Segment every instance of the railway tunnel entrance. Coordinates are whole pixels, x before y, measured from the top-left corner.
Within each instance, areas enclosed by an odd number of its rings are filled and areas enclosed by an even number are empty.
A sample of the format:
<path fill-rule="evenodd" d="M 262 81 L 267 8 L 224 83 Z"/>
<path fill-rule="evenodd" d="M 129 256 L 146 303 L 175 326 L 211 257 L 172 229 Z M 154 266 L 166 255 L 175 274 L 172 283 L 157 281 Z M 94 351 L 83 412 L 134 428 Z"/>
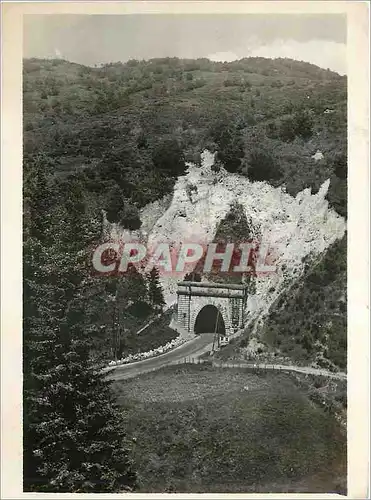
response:
<path fill-rule="evenodd" d="M 206 333 L 213 333 L 217 329 L 220 337 L 224 336 L 229 337 L 243 328 L 246 302 L 247 296 L 247 286 L 243 284 L 227 284 L 203 282 L 196 282 L 185 281 L 178 282 L 177 321 L 178 325 L 191 334 Z"/>
<path fill-rule="evenodd" d="M 226 336 L 226 330 L 224 321 L 223 317 L 221 313 L 216 306 L 212 305 L 205 305 L 200 311 L 196 318 L 194 329 L 194 334 L 208 333 L 212 333 L 216 332 L 221 336 Z"/>

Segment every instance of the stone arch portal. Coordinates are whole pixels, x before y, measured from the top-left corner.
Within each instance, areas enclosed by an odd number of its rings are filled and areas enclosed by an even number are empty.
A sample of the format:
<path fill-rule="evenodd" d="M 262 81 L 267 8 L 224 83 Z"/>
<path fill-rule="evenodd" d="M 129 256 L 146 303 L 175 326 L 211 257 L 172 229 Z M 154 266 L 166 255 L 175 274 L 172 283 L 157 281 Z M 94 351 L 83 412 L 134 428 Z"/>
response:
<path fill-rule="evenodd" d="M 244 317 L 247 294 L 247 285 L 220 284 L 201 282 L 190 282 L 184 281 L 178 283 L 178 288 L 177 292 L 178 300 L 178 308 L 177 321 L 180 326 L 191 334 L 203 333 L 197 330 L 215 326 L 222 329 L 224 334 L 229 337 L 244 327 Z M 222 319 L 220 325 L 216 325 L 213 321 L 217 315 L 216 311 Z M 204 326 L 200 328 L 200 321 Z M 206 333 L 211 333 L 216 330 L 212 330 Z M 201 318 L 199 317 L 202 312 Z"/>

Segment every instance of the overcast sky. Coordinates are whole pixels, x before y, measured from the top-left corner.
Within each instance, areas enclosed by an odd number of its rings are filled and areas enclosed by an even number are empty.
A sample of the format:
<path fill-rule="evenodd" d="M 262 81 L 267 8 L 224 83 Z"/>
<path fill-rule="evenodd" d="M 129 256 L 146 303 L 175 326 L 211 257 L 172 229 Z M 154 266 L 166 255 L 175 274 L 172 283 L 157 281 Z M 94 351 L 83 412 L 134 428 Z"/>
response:
<path fill-rule="evenodd" d="M 329 68 L 342 74 L 346 74 L 346 18 L 342 15 L 269 15 L 265 14 L 235 15 L 200 14 L 192 15 L 28 15 L 24 17 L 24 57 L 52 58 L 56 57 L 91 66 L 109 62 L 126 61 L 130 59 L 148 59 L 158 57 L 179 57 L 190 58 L 207 57 L 213 60 L 224 60 L 228 61 L 251 56 L 276 57 L 288 57 L 313 63 L 325 68 Z"/>

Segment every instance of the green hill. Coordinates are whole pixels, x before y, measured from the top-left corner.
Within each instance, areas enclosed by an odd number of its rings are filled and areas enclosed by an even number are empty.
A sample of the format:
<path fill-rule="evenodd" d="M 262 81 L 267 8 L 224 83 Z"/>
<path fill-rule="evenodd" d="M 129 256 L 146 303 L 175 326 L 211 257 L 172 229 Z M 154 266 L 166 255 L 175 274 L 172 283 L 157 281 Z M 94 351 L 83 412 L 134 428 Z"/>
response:
<path fill-rule="evenodd" d="M 106 65 L 98 68 L 90 68 L 60 60 L 24 60 L 24 144 L 27 162 L 42 150 L 52 159 L 54 176 L 63 177 L 73 173 L 79 176 L 89 194 L 90 203 L 100 206 L 109 203 L 113 188 L 120 186 L 115 195 L 126 197 L 138 208 L 172 190 L 172 177 L 184 171 L 184 160 L 199 162 L 199 154 L 204 147 L 217 148 L 226 165 L 255 180 L 267 180 L 277 184 L 284 184 L 292 195 L 310 185 L 315 191 L 326 178 L 333 177 L 329 199 L 336 209 L 344 215 L 346 209 L 343 165 L 346 160 L 346 78 L 309 64 L 285 59 L 248 58 L 232 63 L 215 63 L 206 59 L 186 60 L 167 58 Z M 324 160 L 314 162 L 310 157 L 319 149 L 325 155 Z"/>

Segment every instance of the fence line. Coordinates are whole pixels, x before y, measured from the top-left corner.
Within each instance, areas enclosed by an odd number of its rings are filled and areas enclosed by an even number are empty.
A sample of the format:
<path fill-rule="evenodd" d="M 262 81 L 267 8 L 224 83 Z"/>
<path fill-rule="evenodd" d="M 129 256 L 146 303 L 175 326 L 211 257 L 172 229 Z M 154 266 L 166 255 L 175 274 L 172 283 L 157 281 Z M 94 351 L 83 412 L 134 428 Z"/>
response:
<path fill-rule="evenodd" d="M 289 371 L 311 375 L 323 376 L 336 379 L 345 380 L 347 379 L 347 374 L 340 372 L 331 372 L 320 369 L 308 367 L 292 366 L 269 364 L 265 363 L 255 364 L 243 362 L 238 363 L 217 361 L 212 360 L 212 361 L 206 359 L 189 357 L 186 357 L 181 360 L 176 361 L 176 364 L 202 364 L 206 363 L 218 368 L 234 368 L 268 371 L 266 370 L 279 371 Z"/>

